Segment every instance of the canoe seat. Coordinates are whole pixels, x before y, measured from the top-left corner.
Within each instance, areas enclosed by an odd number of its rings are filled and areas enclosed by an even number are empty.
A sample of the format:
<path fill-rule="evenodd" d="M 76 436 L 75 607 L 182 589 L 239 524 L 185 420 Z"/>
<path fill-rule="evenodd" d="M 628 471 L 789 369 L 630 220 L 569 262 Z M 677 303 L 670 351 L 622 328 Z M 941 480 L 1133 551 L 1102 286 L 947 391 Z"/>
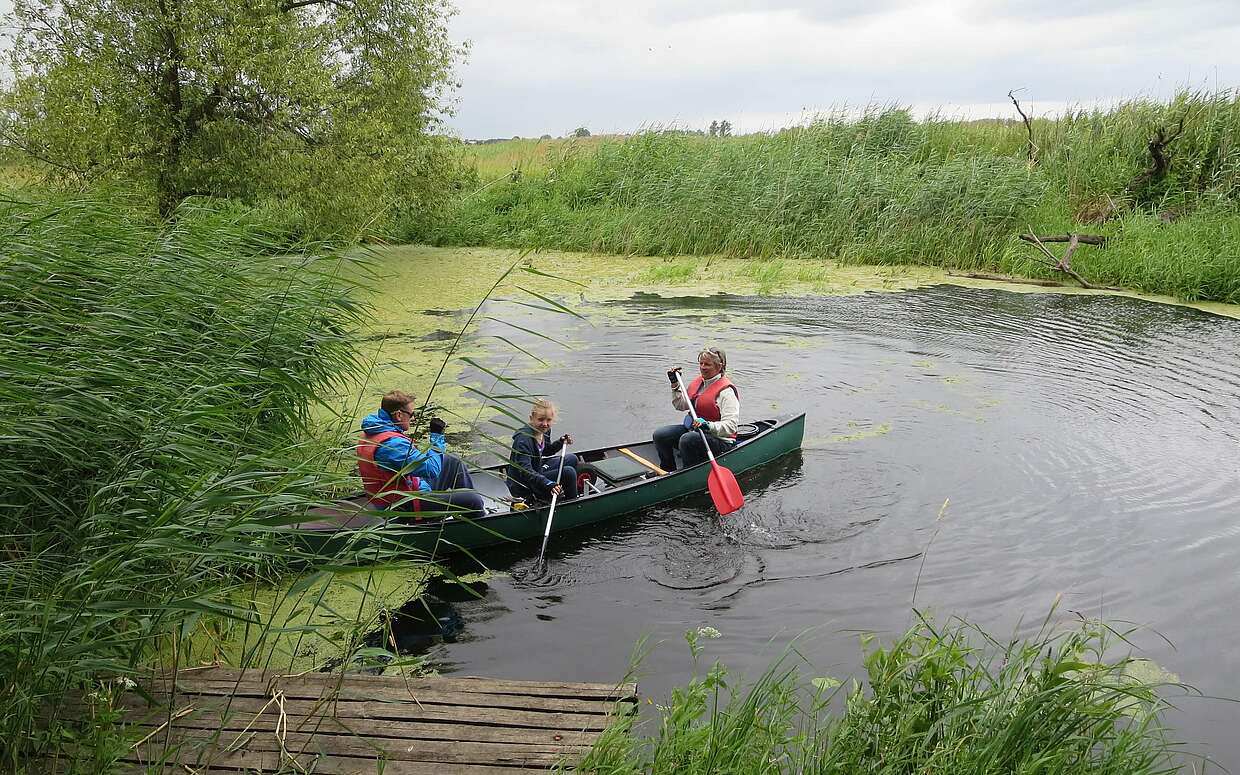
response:
<path fill-rule="evenodd" d="M 756 423 L 746 423 L 744 424 L 739 424 L 737 428 L 737 440 L 742 441 L 746 439 L 754 437 L 760 433 L 761 429 Z"/>
<path fill-rule="evenodd" d="M 579 470 L 585 472 L 593 472 L 612 485 L 616 485 L 629 482 L 649 473 L 648 469 L 632 459 L 625 457 L 612 457 L 579 465 Z"/>

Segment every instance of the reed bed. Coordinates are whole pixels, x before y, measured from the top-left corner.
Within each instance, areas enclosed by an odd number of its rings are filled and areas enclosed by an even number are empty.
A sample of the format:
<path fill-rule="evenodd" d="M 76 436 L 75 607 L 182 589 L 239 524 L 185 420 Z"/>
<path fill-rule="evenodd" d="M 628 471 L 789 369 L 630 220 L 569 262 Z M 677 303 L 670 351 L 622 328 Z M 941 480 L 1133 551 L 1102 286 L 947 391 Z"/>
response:
<path fill-rule="evenodd" d="M 1184 753 L 1163 728 L 1161 718 L 1170 707 L 1160 694 L 1183 693 L 1187 686 L 1146 682 L 1131 675 L 1132 657 L 1108 657 L 1124 635 L 1091 621 L 1058 632 L 1044 628 L 1031 638 L 998 642 L 974 626 L 955 619 L 943 627 L 926 620 L 887 646 L 871 645 L 865 659 L 866 681 L 845 686 L 829 676 L 806 681 L 782 660 L 749 685 L 739 681 L 718 663 L 672 693 L 668 705 L 658 707 L 657 731 L 645 738 L 634 735 L 633 719 L 607 732 L 579 769 L 607 775 L 623 773 L 881 773 L 885 775 L 1027 773 L 1087 775 L 1150 775 L 1180 771 Z M 689 634 L 696 660 L 699 649 Z"/>
<path fill-rule="evenodd" d="M 1021 122 L 917 120 L 901 109 L 873 109 L 862 116 L 826 115 L 810 125 L 767 134 L 714 139 L 681 132 L 652 131 L 562 155 L 528 153 L 516 163 L 517 174 L 491 179 L 464 194 L 443 220 L 407 235 L 436 244 L 551 248 L 624 254 L 818 258 L 869 264 L 924 264 L 964 270 L 996 270 L 1041 277 L 1050 276 L 1016 234 L 1073 231 L 1106 234 L 1109 248 L 1078 252 L 1076 268 L 1091 282 L 1170 294 L 1186 299 L 1240 302 L 1240 250 L 1233 239 L 1240 222 L 1240 98 L 1230 92 L 1182 94 L 1167 102 L 1133 101 L 1108 110 L 1070 111 L 1060 118 L 1034 121 L 1035 162 L 1029 158 L 1026 130 Z M 1163 151 L 1171 162 L 1163 174 L 1152 175 L 1151 141 L 1160 136 L 1170 140 Z M 477 152 L 499 159 L 507 143 L 499 143 Z"/>
<path fill-rule="evenodd" d="M 107 727 L 96 719 L 83 730 L 68 722 L 89 710 L 63 706 L 66 693 L 132 674 L 157 657 L 175 667 L 186 638 L 205 617 L 262 627 L 243 590 L 293 563 L 308 561 L 272 533 L 333 487 L 335 450 L 312 439 L 310 413 L 323 395 L 339 395 L 359 367 L 350 337 L 364 311 L 340 256 L 320 245 L 289 246 L 285 233 L 244 208 L 187 202 L 170 225 L 155 225 L 123 200 L 68 197 L 52 201 L 4 201 L 4 236 L 0 243 L 0 519 L 4 558 L 0 592 L 0 692 L 6 699 L 0 718 L 0 770 L 23 771 L 68 742 L 98 752 L 82 766 L 101 770 L 107 765 Z"/>

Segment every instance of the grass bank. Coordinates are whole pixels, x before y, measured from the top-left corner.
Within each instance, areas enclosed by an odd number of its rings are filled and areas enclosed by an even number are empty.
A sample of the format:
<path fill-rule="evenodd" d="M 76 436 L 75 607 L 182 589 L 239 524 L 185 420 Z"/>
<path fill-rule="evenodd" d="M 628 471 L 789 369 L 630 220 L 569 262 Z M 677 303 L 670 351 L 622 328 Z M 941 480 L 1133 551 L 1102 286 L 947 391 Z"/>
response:
<path fill-rule="evenodd" d="M 632 718 L 606 732 L 579 769 L 602 774 L 637 773 L 1044 773 L 1152 775 L 1180 771 L 1176 758 L 1182 751 L 1163 728 L 1162 716 L 1170 707 L 1159 693 L 1184 693 L 1186 687 L 1143 677 L 1142 660 L 1108 655 L 1124 636 L 1094 622 L 1058 632 L 1045 628 L 1031 639 L 1002 642 L 963 622 L 953 621 L 943 625 L 925 621 L 887 646 L 870 643 L 865 660 L 866 680 L 845 685 L 830 676 L 804 678 L 784 660 L 749 685 L 739 681 L 718 662 L 673 692 L 667 705 L 658 707 L 657 731 L 646 737 L 635 736 Z M 696 664 L 705 638 L 719 635 L 706 627 L 687 634 Z"/>
<path fill-rule="evenodd" d="M 272 626 L 252 604 L 252 589 L 294 564 L 309 562 L 270 533 L 342 481 L 333 472 L 339 450 L 316 440 L 311 415 L 321 396 L 342 393 L 364 366 L 355 355 L 353 332 L 366 312 L 339 256 L 323 245 L 290 246 L 283 231 L 249 209 L 186 202 L 170 224 L 154 225 L 124 200 L 68 197 L 37 201 L 5 200 L 0 248 L 0 516 L 4 560 L 0 588 L 0 690 L 6 701 L 0 729 L 5 741 L 0 769 L 17 773 L 69 743 L 93 755 L 83 769 L 102 772 L 109 757 L 107 725 L 94 720 L 83 728 L 71 722 L 92 711 L 64 703 L 67 691 L 95 691 L 158 660 L 173 668 L 186 656 L 187 637 L 204 622 L 231 622 L 257 633 Z"/>
<path fill-rule="evenodd" d="M 753 258 L 812 257 L 867 264 L 921 264 L 968 271 L 988 270 L 1039 277 L 1054 275 L 1016 235 L 1031 228 L 1036 233 L 1089 232 L 1109 237 L 1106 249 L 1084 248 L 1075 255 L 1074 266 L 1088 281 L 1185 299 L 1235 303 L 1240 300 L 1240 101 L 1233 94 L 1185 94 L 1167 103 L 1131 102 L 1109 110 L 1081 111 L 1033 122 L 1034 158 L 1031 162 L 1026 127 L 1018 122 L 915 121 L 905 110 L 874 111 L 860 118 L 829 115 L 807 126 L 766 134 L 714 139 L 681 132 L 651 132 L 589 146 L 518 141 L 504 157 L 504 142 L 485 147 L 477 162 L 481 183 L 463 194 L 434 225 L 409 229 L 406 236 L 439 245 L 532 247 L 638 255 L 718 255 Z M 497 170 L 511 161 L 514 169 L 501 177 Z"/>

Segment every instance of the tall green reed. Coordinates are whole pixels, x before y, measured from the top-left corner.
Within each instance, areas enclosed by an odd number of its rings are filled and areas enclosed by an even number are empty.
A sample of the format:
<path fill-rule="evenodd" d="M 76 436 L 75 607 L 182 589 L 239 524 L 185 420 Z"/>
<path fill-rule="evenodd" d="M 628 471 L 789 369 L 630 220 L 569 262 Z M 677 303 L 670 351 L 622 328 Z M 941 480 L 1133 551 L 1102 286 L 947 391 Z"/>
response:
<path fill-rule="evenodd" d="M 806 681 L 785 659 L 777 662 L 752 683 L 743 683 L 717 663 L 672 693 L 668 705 L 658 707 L 658 729 L 650 738 L 635 737 L 633 716 L 606 732 L 579 768 L 598 773 L 942 773 L 1147 774 L 1176 772 L 1183 752 L 1164 729 L 1161 719 L 1170 706 L 1160 694 L 1187 689 L 1179 685 L 1157 684 L 1133 676 L 1134 658 L 1116 653 L 1128 635 L 1089 620 L 1058 629 L 1046 626 L 1030 637 L 1000 642 L 960 619 L 940 625 L 925 619 L 885 647 L 868 640 L 865 682 L 846 687 L 829 676 Z"/>
<path fill-rule="evenodd" d="M 806 126 L 771 133 L 718 139 L 654 130 L 525 169 L 519 177 L 492 181 L 462 196 L 446 218 L 417 236 L 437 244 L 541 247 L 626 254 L 827 258 L 863 264 L 913 263 L 968 270 L 993 269 L 1045 278 L 1051 272 L 1028 259 L 1029 248 L 1016 240 L 1017 233 L 1102 232 L 1110 238 L 1108 252 L 1089 250 L 1078 253 L 1076 269 L 1094 284 L 1123 286 L 1195 300 L 1240 301 L 1240 252 L 1230 240 L 1240 222 L 1240 95 L 1226 92 L 1185 92 L 1164 103 L 1138 99 L 1106 109 L 1072 110 L 1057 118 L 1033 121 L 1039 161 L 1031 166 L 1025 156 L 1025 127 L 1018 121 L 954 121 L 935 116 L 919 122 L 899 108 L 873 108 L 860 116 L 831 113 Z M 1146 178 L 1154 162 L 1148 145 L 1161 132 L 1169 139 L 1167 174 Z M 1225 242 L 1209 236 L 1210 229 L 1221 229 Z"/>
<path fill-rule="evenodd" d="M 0 538 L 5 559 L 0 586 L 0 691 L 9 701 L 0 717 L 4 768 L 13 772 L 65 739 L 65 693 L 104 677 L 129 675 L 162 652 L 176 660 L 180 644 L 203 616 L 255 623 L 257 617 L 247 604 L 230 600 L 229 590 L 306 558 L 275 535 L 285 522 L 339 484 L 332 462 L 338 451 L 314 440 L 310 413 L 321 396 L 340 394 L 359 367 L 350 336 L 364 314 L 348 259 L 321 245 L 290 246 L 283 232 L 243 209 L 189 201 L 170 225 L 154 225 L 123 201 L 64 196 L 50 201 L 5 201 L 0 246 L 0 514 Z"/>
<path fill-rule="evenodd" d="M 539 178 L 529 176 L 495 185 L 462 203 L 460 212 L 435 236 L 440 243 L 535 245 L 619 253 L 835 256 L 850 258 L 865 249 L 867 261 L 919 261 L 927 250 L 988 253 L 997 250 L 996 228 L 1012 228 L 1041 196 L 1043 183 L 1020 162 L 990 154 L 967 159 L 932 159 L 925 128 L 902 111 L 887 111 L 853 123 L 829 121 L 782 133 L 718 140 L 653 132 L 598 147 L 593 156 L 571 158 Z"/>

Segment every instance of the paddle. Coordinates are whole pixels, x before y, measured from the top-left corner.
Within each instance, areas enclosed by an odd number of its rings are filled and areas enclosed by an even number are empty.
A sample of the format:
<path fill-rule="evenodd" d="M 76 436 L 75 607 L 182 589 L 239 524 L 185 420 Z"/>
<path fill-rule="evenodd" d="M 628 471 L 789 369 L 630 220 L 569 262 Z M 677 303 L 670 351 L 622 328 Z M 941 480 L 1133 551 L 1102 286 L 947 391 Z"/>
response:
<path fill-rule="evenodd" d="M 715 505 L 721 516 L 734 512 L 744 505 L 744 497 L 734 475 L 730 470 L 718 465 L 703 429 L 698 428 L 712 468 L 708 477 L 708 488 Z M 693 401 L 688 395 L 678 371 L 676 377 L 678 386 L 688 405 L 690 414 L 694 422 L 698 420 Z"/>
<path fill-rule="evenodd" d="M 557 504 L 558 494 L 553 488 L 560 486 L 560 480 L 563 468 L 568 443 L 566 440 L 562 445 L 560 455 L 560 461 L 553 487 L 552 497 L 544 532 L 544 536 L 537 562 L 535 568 L 542 567 L 544 555 L 551 529 L 554 512 Z"/>

